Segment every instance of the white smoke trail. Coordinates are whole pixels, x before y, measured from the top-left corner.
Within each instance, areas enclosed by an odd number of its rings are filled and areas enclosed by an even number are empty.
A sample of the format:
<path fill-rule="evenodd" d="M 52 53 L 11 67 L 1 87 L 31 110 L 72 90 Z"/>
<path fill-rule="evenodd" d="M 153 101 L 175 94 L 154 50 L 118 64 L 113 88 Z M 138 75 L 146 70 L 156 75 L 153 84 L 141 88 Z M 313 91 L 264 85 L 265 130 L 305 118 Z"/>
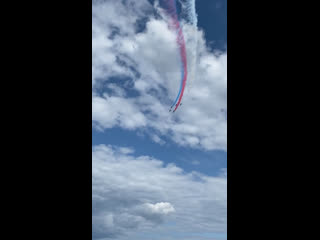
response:
<path fill-rule="evenodd" d="M 182 14 L 186 16 L 187 21 L 192 24 L 192 25 L 196 27 L 197 25 L 197 17 L 195 4 L 195 0 L 179 0 L 180 4 L 181 2 L 182 10 Z"/>

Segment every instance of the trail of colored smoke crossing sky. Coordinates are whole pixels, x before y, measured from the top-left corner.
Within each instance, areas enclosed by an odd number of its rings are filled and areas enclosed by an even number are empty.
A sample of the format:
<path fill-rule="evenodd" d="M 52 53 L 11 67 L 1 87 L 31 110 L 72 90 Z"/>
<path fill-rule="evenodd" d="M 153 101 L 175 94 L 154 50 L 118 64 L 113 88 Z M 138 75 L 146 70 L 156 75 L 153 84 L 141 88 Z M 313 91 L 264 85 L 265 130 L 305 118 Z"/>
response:
<path fill-rule="evenodd" d="M 181 60 L 181 82 L 179 91 L 177 96 L 176 99 L 171 107 L 175 106 L 174 112 L 177 109 L 180 103 L 182 98 L 186 80 L 187 78 L 187 64 L 186 51 L 184 38 L 182 29 L 179 22 L 176 5 L 176 1 L 174 0 L 163 0 L 164 5 L 166 11 L 170 17 L 172 21 L 171 25 L 172 25 L 174 29 L 177 33 L 177 43 L 179 47 Z"/>
<path fill-rule="evenodd" d="M 182 27 L 180 24 L 178 17 L 176 5 L 176 0 L 163 0 L 165 7 L 166 11 L 172 20 L 171 24 L 177 33 L 177 43 L 179 47 L 181 60 L 181 79 L 180 88 L 177 96 L 174 102 L 171 107 L 175 106 L 174 111 L 178 108 L 181 102 L 184 92 L 186 84 L 188 74 L 187 67 L 187 62 L 186 47 Z M 195 10 L 195 0 L 180 0 L 182 8 L 182 14 L 185 14 L 187 22 L 194 26 L 196 30 L 197 22 L 197 16 Z M 194 79 L 195 68 L 196 62 L 196 49 L 197 43 L 194 47 L 194 53 L 192 57 L 192 70 L 191 72 Z"/>

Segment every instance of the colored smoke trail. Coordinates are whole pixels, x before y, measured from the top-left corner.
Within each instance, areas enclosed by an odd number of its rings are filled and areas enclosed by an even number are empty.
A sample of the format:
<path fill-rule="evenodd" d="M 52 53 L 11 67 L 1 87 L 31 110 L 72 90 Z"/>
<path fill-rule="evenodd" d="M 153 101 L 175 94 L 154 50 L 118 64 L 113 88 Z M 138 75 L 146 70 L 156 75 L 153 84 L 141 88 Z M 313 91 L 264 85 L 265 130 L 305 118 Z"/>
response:
<path fill-rule="evenodd" d="M 177 96 L 176 99 L 171 107 L 176 106 L 174 110 L 175 111 L 178 107 L 181 101 L 185 87 L 187 78 L 187 62 L 186 49 L 185 42 L 182 29 L 179 22 L 177 12 L 176 5 L 176 1 L 174 0 L 164 0 L 163 3 L 164 3 L 167 14 L 171 17 L 171 23 L 170 25 L 174 28 L 177 33 L 177 43 L 179 47 L 181 60 L 181 79 L 180 88 Z"/>
<path fill-rule="evenodd" d="M 174 111 L 174 113 L 180 104 L 183 96 L 183 95 L 186 84 L 187 76 L 187 62 L 186 49 L 184 37 L 182 31 L 182 29 L 180 28 L 178 36 L 179 36 L 179 39 L 180 53 L 183 66 L 184 73 L 182 83 L 182 88 L 180 94 L 179 99 L 175 107 Z"/>
<path fill-rule="evenodd" d="M 184 71 L 182 63 L 181 64 L 181 79 L 179 91 L 177 96 L 174 102 L 171 107 L 172 108 L 177 102 L 179 98 L 182 88 L 183 85 Z"/>
<path fill-rule="evenodd" d="M 162 0 L 163 5 L 166 12 L 169 17 L 169 26 L 174 29 L 177 34 L 177 43 L 179 47 L 180 56 L 181 60 L 181 78 L 180 87 L 176 98 L 174 102 L 171 107 L 175 106 L 174 112 L 178 108 L 181 102 L 183 96 L 187 81 L 188 80 L 189 87 L 188 88 L 190 91 L 190 80 L 195 80 L 197 61 L 197 47 L 198 43 L 197 37 L 198 33 L 197 26 L 197 17 L 195 4 L 195 0 L 179 0 L 181 7 L 181 14 L 182 18 L 180 23 L 179 21 L 176 4 L 176 0 Z M 185 39 L 183 34 L 182 23 L 185 24 L 188 30 L 188 36 L 187 40 L 188 46 L 188 57 L 187 55 L 186 44 Z"/>
<path fill-rule="evenodd" d="M 181 66 L 181 79 L 180 88 L 177 96 L 174 102 L 171 107 L 171 108 L 176 105 L 174 111 L 177 109 L 181 101 L 183 94 L 187 77 L 187 60 L 185 43 L 182 29 L 180 26 L 178 33 L 177 41 L 180 48 Z"/>

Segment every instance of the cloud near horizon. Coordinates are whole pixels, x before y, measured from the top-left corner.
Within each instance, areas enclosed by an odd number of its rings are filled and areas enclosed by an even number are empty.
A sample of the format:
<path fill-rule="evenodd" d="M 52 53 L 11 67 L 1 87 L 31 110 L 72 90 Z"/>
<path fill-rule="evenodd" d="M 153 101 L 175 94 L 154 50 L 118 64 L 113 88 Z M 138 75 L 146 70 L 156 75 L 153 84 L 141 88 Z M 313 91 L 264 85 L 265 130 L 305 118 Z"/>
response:
<path fill-rule="evenodd" d="M 131 238 L 137 234 L 144 235 L 152 232 L 155 239 L 179 239 L 174 237 L 177 233 L 184 234 L 185 239 L 195 233 L 204 232 L 226 233 L 227 189 L 227 180 L 225 175 L 214 177 L 204 175 L 197 172 L 187 173 L 172 163 L 166 164 L 162 161 L 148 156 L 135 156 L 133 148 L 106 145 L 93 146 L 92 157 L 92 206 L 93 229 L 92 236 L 94 240 L 116 238 L 121 240 L 132 239 L 145 239 L 141 237 Z"/>

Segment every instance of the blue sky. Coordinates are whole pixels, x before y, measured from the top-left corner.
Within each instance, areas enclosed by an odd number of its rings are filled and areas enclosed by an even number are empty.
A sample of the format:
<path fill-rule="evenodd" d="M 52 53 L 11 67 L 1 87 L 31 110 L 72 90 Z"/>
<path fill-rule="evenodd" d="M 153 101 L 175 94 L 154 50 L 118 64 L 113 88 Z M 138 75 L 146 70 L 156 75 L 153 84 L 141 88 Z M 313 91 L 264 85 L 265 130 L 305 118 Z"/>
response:
<path fill-rule="evenodd" d="M 188 61 L 192 62 L 193 58 L 197 59 L 197 68 L 190 67 L 191 85 L 187 87 L 182 106 L 174 114 L 167 112 L 175 96 L 179 83 L 179 59 L 175 42 L 175 35 L 168 27 L 167 20 L 157 5 L 157 1 L 140 0 L 108 1 L 93 1 L 93 33 L 92 46 L 93 50 L 92 85 L 93 126 L 92 133 L 93 159 L 93 239 L 162 239 L 182 239 L 186 240 L 207 239 L 226 239 L 226 173 L 227 163 L 226 140 L 226 71 L 227 45 L 226 0 L 196 0 L 196 8 L 199 28 L 195 29 L 181 20 L 186 41 Z"/>
<path fill-rule="evenodd" d="M 222 51 L 226 51 L 227 41 L 227 0 L 197 0 L 196 4 L 198 16 L 198 26 L 204 29 L 206 36 L 207 41 L 213 49 L 217 49 Z"/>

